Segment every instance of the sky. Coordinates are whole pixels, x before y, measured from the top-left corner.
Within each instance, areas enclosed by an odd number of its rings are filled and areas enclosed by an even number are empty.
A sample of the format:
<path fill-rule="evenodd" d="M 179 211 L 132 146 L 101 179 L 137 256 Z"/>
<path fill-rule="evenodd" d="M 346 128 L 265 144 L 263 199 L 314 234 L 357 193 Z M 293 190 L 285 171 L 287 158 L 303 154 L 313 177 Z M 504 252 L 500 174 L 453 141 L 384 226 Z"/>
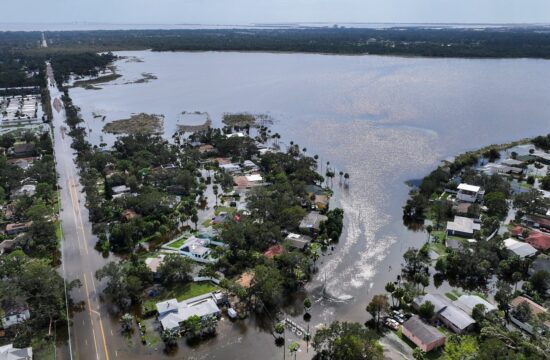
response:
<path fill-rule="evenodd" d="M 4 0 L 2 6 L 2 14 L 10 16 L 0 18 L 0 23 L 60 23 L 77 22 L 143 24 L 232 24 L 308 22 L 349 23 L 349 22 L 374 23 L 386 22 L 399 23 L 550 23 L 550 0 Z"/>

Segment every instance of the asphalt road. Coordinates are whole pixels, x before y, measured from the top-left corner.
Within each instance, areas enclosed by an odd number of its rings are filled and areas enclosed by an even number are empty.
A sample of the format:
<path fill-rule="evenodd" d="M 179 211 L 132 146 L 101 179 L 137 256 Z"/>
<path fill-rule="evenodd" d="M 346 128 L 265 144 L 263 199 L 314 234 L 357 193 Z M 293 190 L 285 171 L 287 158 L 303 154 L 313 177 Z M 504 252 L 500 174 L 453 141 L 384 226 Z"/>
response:
<path fill-rule="evenodd" d="M 117 358 L 117 351 L 110 346 L 110 339 L 114 337 L 114 325 L 109 319 L 109 315 L 106 308 L 100 301 L 99 296 L 102 286 L 95 278 L 95 272 L 109 261 L 94 249 L 96 239 L 91 230 L 91 224 L 88 218 L 88 212 L 85 206 L 85 196 L 82 191 L 76 166 L 74 161 L 75 157 L 74 150 L 70 147 L 71 141 L 65 121 L 65 112 L 63 108 L 57 110 L 53 107 L 54 146 L 61 200 L 61 207 L 60 216 L 64 238 L 61 245 L 63 263 L 60 270 L 67 281 L 79 279 L 83 286 L 73 290 L 70 295 L 75 303 L 83 302 L 85 305 L 82 311 L 74 313 L 72 317 L 72 325 L 69 330 L 69 345 L 57 352 L 57 359 L 108 360 Z M 63 95 L 55 85 L 51 68 L 48 64 L 49 86 L 52 104 Z"/>

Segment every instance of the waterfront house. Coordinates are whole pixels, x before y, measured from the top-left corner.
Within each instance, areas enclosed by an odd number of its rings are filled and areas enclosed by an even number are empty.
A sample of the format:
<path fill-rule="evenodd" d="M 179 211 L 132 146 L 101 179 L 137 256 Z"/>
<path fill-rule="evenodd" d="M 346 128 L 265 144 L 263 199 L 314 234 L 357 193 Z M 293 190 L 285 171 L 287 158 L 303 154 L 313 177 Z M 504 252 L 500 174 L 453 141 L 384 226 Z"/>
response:
<path fill-rule="evenodd" d="M 33 356 L 32 347 L 22 348 L 14 348 L 12 343 L 6 345 L 0 346 L 0 360 L 32 360 Z"/>
<path fill-rule="evenodd" d="M 243 168 L 246 170 L 253 171 L 257 171 L 259 170 L 259 166 L 255 164 L 255 163 L 250 160 L 245 160 L 243 163 Z"/>
<path fill-rule="evenodd" d="M 479 231 L 481 227 L 480 221 L 478 219 L 474 219 L 460 216 L 455 216 L 453 221 L 447 223 L 447 235 L 452 236 L 468 237 L 472 237 L 475 233 Z"/>
<path fill-rule="evenodd" d="M 473 203 L 477 201 L 481 196 L 483 194 L 480 187 L 478 186 L 471 185 L 464 183 L 462 183 L 458 185 L 457 190 L 458 190 L 457 195 L 457 199 L 464 202 L 468 202 Z"/>
<path fill-rule="evenodd" d="M 402 334 L 419 347 L 422 351 L 427 352 L 444 345 L 446 340 L 446 337 L 434 327 L 425 323 L 417 316 L 413 316 L 402 325 Z"/>
<path fill-rule="evenodd" d="M 516 240 L 512 238 L 507 238 L 509 239 L 504 240 L 504 245 L 507 249 L 507 250 L 521 258 L 532 257 L 536 255 L 537 251 L 534 247 L 527 243 Z"/>
<path fill-rule="evenodd" d="M 454 305 L 466 313 L 471 316 L 474 308 L 477 305 L 483 305 L 485 309 L 485 314 L 497 310 L 497 307 L 484 299 L 476 295 L 461 295 L 458 299 L 453 302 Z"/>
<path fill-rule="evenodd" d="M 25 303 L 18 301 L 13 302 L 5 303 L 2 306 L 2 311 L 0 319 L 3 328 L 7 329 L 12 326 L 22 323 L 30 319 L 30 312 L 28 307 Z"/>
<path fill-rule="evenodd" d="M 285 239 L 285 243 L 289 245 L 291 247 L 296 249 L 303 250 L 309 245 L 312 239 L 308 236 L 293 233 L 289 233 Z"/>
<path fill-rule="evenodd" d="M 299 229 L 302 231 L 308 232 L 315 231 L 313 232 L 319 231 L 321 222 L 327 221 L 328 217 L 317 212 L 309 212 L 302 220 L 299 225 Z"/>
<path fill-rule="evenodd" d="M 522 318 L 519 313 L 515 311 L 519 306 L 521 304 L 525 304 L 529 307 L 530 311 L 530 317 L 537 316 L 547 317 L 548 313 L 547 309 L 528 298 L 523 296 L 518 296 L 512 300 L 510 304 L 511 310 L 509 313 L 511 322 L 518 327 L 523 330 L 530 334 L 534 334 L 535 329 L 532 323 L 533 319 L 531 318 Z M 544 320 L 543 325 L 548 331 L 550 328 L 550 320 Z"/>
<path fill-rule="evenodd" d="M 180 329 L 182 323 L 192 316 L 197 316 L 201 318 L 209 316 L 220 317 L 222 312 L 218 306 L 218 302 L 220 298 L 216 293 L 207 293 L 207 294 L 199 296 L 179 302 L 175 299 L 172 299 L 157 303 L 156 306 L 158 313 L 158 318 L 161 324 L 163 330 Z"/>
<path fill-rule="evenodd" d="M 515 167 L 521 167 L 524 163 L 523 161 L 516 159 L 509 158 L 502 161 L 500 162 L 504 165 Z"/>
<path fill-rule="evenodd" d="M 548 153 L 541 151 L 536 151 L 532 154 L 536 159 L 536 160 L 544 164 L 549 165 L 550 165 L 550 153 Z"/>

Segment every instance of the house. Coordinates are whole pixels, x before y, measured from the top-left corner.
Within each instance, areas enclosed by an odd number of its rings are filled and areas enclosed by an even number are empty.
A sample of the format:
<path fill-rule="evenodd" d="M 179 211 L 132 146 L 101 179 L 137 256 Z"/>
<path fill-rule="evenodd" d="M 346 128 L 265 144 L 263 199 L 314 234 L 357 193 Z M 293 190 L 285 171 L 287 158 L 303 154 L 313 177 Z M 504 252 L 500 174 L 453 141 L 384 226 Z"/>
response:
<path fill-rule="evenodd" d="M 128 186 L 124 185 L 121 185 L 117 186 L 113 186 L 111 190 L 113 194 L 113 197 L 117 195 L 121 195 L 127 193 L 129 193 L 131 189 Z"/>
<path fill-rule="evenodd" d="M 27 305 L 24 303 L 15 301 L 17 302 L 11 302 L 8 304 L 3 304 L 2 309 L 2 313 L 0 321 L 4 329 L 6 329 L 17 324 L 22 323 L 30 319 L 30 312 Z"/>
<path fill-rule="evenodd" d="M 446 239 L 445 242 L 446 249 L 447 248 L 455 250 L 460 250 L 463 246 L 461 241 L 457 239 Z"/>
<path fill-rule="evenodd" d="M 482 167 L 481 170 L 482 171 L 490 175 L 496 174 L 507 175 L 517 176 L 521 175 L 524 171 L 524 169 L 520 167 L 513 166 L 509 166 L 501 164 L 489 163 Z"/>
<path fill-rule="evenodd" d="M 145 261 L 146 266 L 149 268 L 152 273 L 156 274 L 158 270 L 158 269 L 163 262 L 165 257 L 165 255 L 159 255 L 156 257 L 146 258 Z"/>
<path fill-rule="evenodd" d="M 465 312 L 453 304 L 446 298 L 438 294 L 428 294 L 415 298 L 412 303 L 412 306 L 418 311 L 421 305 L 428 301 L 434 305 L 434 318 L 442 322 L 449 329 L 456 333 L 461 334 L 470 330 L 475 325 L 475 320 L 472 318 Z"/>
<path fill-rule="evenodd" d="M 240 176 L 236 176 L 233 178 L 234 186 L 238 188 L 245 189 L 246 189 L 259 185 L 263 182 L 263 179 L 261 175 L 257 174 L 249 174 L 251 175 Z"/>
<path fill-rule="evenodd" d="M 485 308 L 485 314 L 497 310 L 497 307 L 484 299 L 476 295 L 461 295 L 458 299 L 453 302 L 453 306 L 454 305 L 466 313 L 471 316 L 474 308 L 477 305 L 483 305 Z"/>
<path fill-rule="evenodd" d="M 472 329 L 476 321 L 466 313 L 459 308 L 451 304 L 439 313 L 438 317 L 441 322 L 448 328 L 454 332 L 458 334 L 464 333 Z"/>
<path fill-rule="evenodd" d="M 536 229 L 537 228 L 545 229 L 550 231 L 550 218 L 548 218 L 541 216 L 532 216 L 531 218 L 527 220 L 527 222 L 531 221 L 533 225 Z"/>
<path fill-rule="evenodd" d="M 446 340 L 446 337 L 434 327 L 425 323 L 417 316 L 413 316 L 402 325 L 402 334 L 419 347 L 422 351 L 427 352 L 444 345 Z"/>
<path fill-rule="evenodd" d="M 18 143 L 13 145 L 13 153 L 15 156 L 19 156 L 32 155 L 32 151 L 33 152 L 35 147 L 34 143 Z"/>
<path fill-rule="evenodd" d="M 124 220 L 129 221 L 139 216 L 134 210 L 130 209 L 124 209 L 126 210 L 122 211 L 121 215 Z"/>
<path fill-rule="evenodd" d="M 512 236 L 517 237 L 522 237 L 523 235 L 523 231 L 525 229 L 521 226 L 515 226 L 510 232 Z"/>
<path fill-rule="evenodd" d="M 526 304 L 529 308 L 532 316 L 548 316 L 548 311 L 542 306 L 527 298 L 522 296 L 519 296 L 511 300 L 510 307 L 511 305 L 510 318 L 511 322 L 523 330 L 530 334 L 533 334 L 535 330 L 533 326 L 528 319 L 522 319 L 515 311 L 519 306 L 521 304 Z M 550 320 L 547 320 L 542 323 L 548 329 L 550 329 Z"/>
<path fill-rule="evenodd" d="M 0 360 L 32 360 L 33 356 L 32 347 L 22 348 L 14 348 L 12 343 L 7 345 L 0 346 Z"/>
<path fill-rule="evenodd" d="M 550 165 L 550 153 L 548 153 L 541 151 L 536 151 L 532 154 L 536 159 L 536 160 L 547 165 Z"/>
<path fill-rule="evenodd" d="M 243 168 L 246 170 L 254 171 L 258 171 L 259 170 L 259 166 L 258 166 L 253 162 L 250 160 L 245 160 L 243 163 Z"/>
<path fill-rule="evenodd" d="M 24 232 L 28 231 L 31 225 L 32 225 L 32 221 L 25 223 L 13 223 L 7 224 L 5 230 L 6 234 L 11 235 L 15 235 Z"/>
<path fill-rule="evenodd" d="M 328 217 L 317 212 L 309 212 L 302 220 L 299 225 L 299 229 L 303 231 L 319 231 L 321 222 L 327 221 Z"/>
<path fill-rule="evenodd" d="M 312 239 L 308 236 L 293 233 L 289 233 L 285 239 L 285 243 L 287 243 L 290 247 L 302 250 L 306 248 L 308 246 Z"/>
<path fill-rule="evenodd" d="M 232 173 L 241 171 L 241 168 L 239 164 L 230 163 L 228 164 L 220 164 L 219 166 L 224 172 L 228 173 Z"/>
<path fill-rule="evenodd" d="M 240 138 L 245 137 L 245 134 L 241 132 L 238 132 L 234 133 L 226 134 L 227 139 L 228 138 L 232 138 L 235 137 Z"/>
<path fill-rule="evenodd" d="M 175 299 L 172 299 L 157 303 L 156 306 L 158 313 L 158 318 L 161 324 L 163 330 L 180 329 L 181 323 L 193 316 L 197 316 L 201 318 L 209 316 L 219 317 L 222 314 L 217 302 L 218 297 L 213 293 L 209 293 L 204 295 L 203 295 L 179 302 Z"/>
<path fill-rule="evenodd" d="M 525 241 L 533 247 L 539 250 L 545 251 L 549 249 L 550 249 L 550 235 L 537 231 L 531 231 Z"/>
<path fill-rule="evenodd" d="M 268 258 L 272 259 L 274 257 L 283 253 L 284 252 L 284 248 L 279 244 L 269 247 L 263 254 L 266 258 Z"/>
<path fill-rule="evenodd" d="M 476 219 L 469 218 L 460 216 L 455 216 L 453 221 L 447 223 L 447 235 L 451 236 L 472 237 L 475 233 L 479 231 L 481 227 L 480 221 Z"/>
<path fill-rule="evenodd" d="M 180 255 L 182 255 L 199 262 L 208 263 L 214 262 L 214 260 L 210 258 L 211 250 L 208 246 L 210 245 L 211 241 L 208 239 L 202 239 L 192 236 L 186 240 L 179 250 Z"/>
<path fill-rule="evenodd" d="M 468 202 L 473 203 L 477 201 L 481 196 L 483 194 L 480 187 L 478 186 L 471 185 L 464 183 L 462 183 L 458 185 L 457 189 L 458 191 L 457 195 L 457 199 L 464 202 Z"/>
<path fill-rule="evenodd" d="M 521 167 L 524 163 L 523 161 L 516 159 L 509 158 L 502 161 L 500 162 L 504 165 L 515 167 Z"/>
<path fill-rule="evenodd" d="M 0 255 L 4 254 L 5 252 L 13 250 L 13 249 L 15 245 L 15 241 L 10 239 L 6 240 L 5 240 L 0 243 Z"/>
<path fill-rule="evenodd" d="M 536 255 L 537 251 L 534 247 L 527 243 L 521 242 L 512 238 L 507 238 L 509 239 L 504 240 L 504 246 L 511 252 L 521 258 L 531 257 Z"/>
<path fill-rule="evenodd" d="M 16 197 L 27 196 L 31 197 L 35 195 L 36 191 L 36 185 L 34 184 L 26 184 L 12 192 L 12 197 Z"/>
<path fill-rule="evenodd" d="M 201 153 L 207 153 L 212 151 L 216 149 L 215 148 L 213 145 L 207 144 L 203 144 L 199 146 L 198 146 L 197 150 Z"/>

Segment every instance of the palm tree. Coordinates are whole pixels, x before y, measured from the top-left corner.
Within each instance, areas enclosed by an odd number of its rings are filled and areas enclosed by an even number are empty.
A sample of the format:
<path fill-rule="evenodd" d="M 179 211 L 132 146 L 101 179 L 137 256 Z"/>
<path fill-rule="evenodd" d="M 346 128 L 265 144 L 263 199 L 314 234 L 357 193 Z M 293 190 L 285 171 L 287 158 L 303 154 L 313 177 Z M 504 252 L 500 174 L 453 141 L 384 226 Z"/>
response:
<path fill-rule="evenodd" d="M 298 349 L 299 351 L 300 345 L 298 342 L 294 342 L 289 345 L 289 350 L 291 354 L 294 354 L 294 359 L 296 360 L 297 353 Z"/>
<path fill-rule="evenodd" d="M 216 331 L 217 324 L 217 320 L 214 316 L 210 315 L 211 316 L 205 316 L 202 320 L 202 324 L 201 322 L 202 328 L 202 332 L 208 334 L 214 334 Z"/>
<path fill-rule="evenodd" d="M 349 186 L 349 181 L 350 175 L 347 173 L 344 174 L 345 184 L 347 186 Z"/>
<path fill-rule="evenodd" d="M 391 297 L 392 303 L 393 308 L 395 306 L 394 299 L 395 299 L 394 295 L 395 289 L 396 291 L 395 284 L 392 282 L 388 282 L 385 286 L 385 290 L 389 293 Z"/>
<path fill-rule="evenodd" d="M 216 202 L 215 204 L 217 208 L 218 202 L 218 185 L 216 184 L 214 184 L 212 188 L 213 192 L 215 196 L 215 200 Z"/>
<path fill-rule="evenodd" d="M 342 178 L 344 174 L 344 173 L 343 171 L 339 171 L 339 181 L 341 185 L 342 181 Z"/>
<path fill-rule="evenodd" d="M 163 331 L 161 335 L 162 339 L 167 347 L 172 347 L 177 345 L 177 342 L 179 337 L 179 333 L 177 328 L 172 328 L 174 329 L 167 329 Z"/>
<path fill-rule="evenodd" d="M 426 228 L 426 229 L 428 236 L 428 244 L 430 241 L 431 234 L 433 230 L 433 226 L 432 225 L 428 225 Z"/>

